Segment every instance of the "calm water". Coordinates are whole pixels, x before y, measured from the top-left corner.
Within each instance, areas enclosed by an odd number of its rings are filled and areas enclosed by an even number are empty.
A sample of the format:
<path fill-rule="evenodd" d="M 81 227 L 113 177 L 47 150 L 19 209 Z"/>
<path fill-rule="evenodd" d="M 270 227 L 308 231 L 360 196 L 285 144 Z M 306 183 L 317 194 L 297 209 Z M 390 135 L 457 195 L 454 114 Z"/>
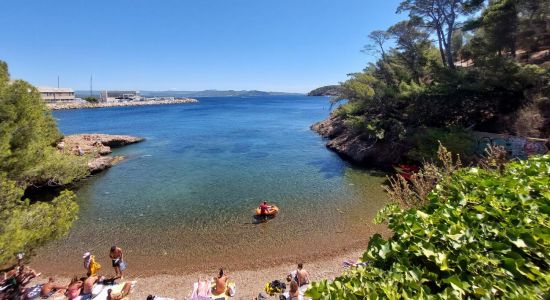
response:
<path fill-rule="evenodd" d="M 257 266 L 267 259 L 274 262 L 297 259 L 310 259 L 358 246 L 364 247 L 373 230 L 371 221 L 375 213 L 386 201 L 380 186 L 383 178 L 368 171 L 355 169 L 325 148 L 323 139 L 309 129 L 310 125 L 329 116 L 328 98 L 290 96 L 285 97 L 233 98 L 206 98 L 195 104 L 56 111 L 54 115 L 64 134 L 92 132 L 141 136 L 147 138 L 145 142 L 117 149 L 114 154 L 127 156 L 125 161 L 105 172 L 84 181 L 78 190 L 79 218 L 68 236 L 50 244 L 39 251 L 35 265 L 50 272 L 65 273 L 80 271 L 82 252 L 94 251 L 108 271 L 107 251 L 112 243 L 126 250 L 131 272 L 135 274 L 188 272 L 223 266 L 235 269 Z M 264 224 L 253 224 L 252 211 L 263 198 L 278 204 L 282 210 L 278 217 Z"/>

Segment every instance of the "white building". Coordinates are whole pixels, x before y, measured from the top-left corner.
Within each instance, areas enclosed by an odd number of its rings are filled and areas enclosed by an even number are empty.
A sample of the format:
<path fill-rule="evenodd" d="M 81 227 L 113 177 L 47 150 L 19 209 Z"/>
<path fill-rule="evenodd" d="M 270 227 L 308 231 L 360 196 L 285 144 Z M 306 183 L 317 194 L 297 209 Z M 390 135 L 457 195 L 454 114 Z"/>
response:
<path fill-rule="evenodd" d="M 73 90 L 69 88 L 62 88 L 42 87 L 37 88 L 40 93 L 41 97 L 45 102 L 50 103 L 60 102 L 75 101 L 75 94 Z"/>

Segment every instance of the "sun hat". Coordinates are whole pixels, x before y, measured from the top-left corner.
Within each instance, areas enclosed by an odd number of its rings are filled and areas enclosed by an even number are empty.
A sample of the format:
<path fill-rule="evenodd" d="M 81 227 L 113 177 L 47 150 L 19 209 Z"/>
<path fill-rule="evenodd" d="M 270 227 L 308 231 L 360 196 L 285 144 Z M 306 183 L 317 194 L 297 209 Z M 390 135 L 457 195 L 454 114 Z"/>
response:
<path fill-rule="evenodd" d="M 92 254 L 90 252 L 86 252 L 85 254 L 84 252 L 83 259 L 88 257 Z"/>

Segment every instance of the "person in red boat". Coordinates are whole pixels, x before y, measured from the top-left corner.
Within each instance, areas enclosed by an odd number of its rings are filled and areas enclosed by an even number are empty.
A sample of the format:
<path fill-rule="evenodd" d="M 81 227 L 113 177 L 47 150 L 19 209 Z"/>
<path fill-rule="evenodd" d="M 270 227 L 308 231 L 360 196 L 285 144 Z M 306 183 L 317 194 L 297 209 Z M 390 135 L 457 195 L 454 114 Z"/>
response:
<path fill-rule="evenodd" d="M 268 205 L 267 201 L 262 201 L 264 202 L 260 204 L 259 208 L 260 210 L 260 214 L 264 216 L 268 215 L 269 211 L 270 211 L 271 207 L 272 206 Z"/>

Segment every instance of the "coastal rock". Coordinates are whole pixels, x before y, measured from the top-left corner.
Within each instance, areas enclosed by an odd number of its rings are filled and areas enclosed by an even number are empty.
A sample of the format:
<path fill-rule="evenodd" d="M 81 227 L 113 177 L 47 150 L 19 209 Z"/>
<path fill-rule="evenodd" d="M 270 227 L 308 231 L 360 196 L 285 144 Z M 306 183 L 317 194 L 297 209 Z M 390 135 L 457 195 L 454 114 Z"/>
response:
<path fill-rule="evenodd" d="M 359 134 L 347 126 L 341 117 L 335 116 L 331 116 L 330 118 L 317 123 L 311 126 L 311 129 L 315 131 L 328 140 L 326 147 L 332 150 L 344 158 L 356 164 L 376 167 L 387 168 L 399 161 L 404 149 L 404 145 L 398 144 L 389 144 L 367 134 Z"/>
<path fill-rule="evenodd" d="M 87 156 L 89 157 L 88 166 L 90 173 L 97 173 L 111 167 L 125 158 L 122 156 L 105 156 L 112 152 L 111 148 L 121 147 L 127 145 L 140 142 L 144 140 L 144 138 L 124 135 L 92 134 L 78 134 L 66 136 L 57 144 L 57 148 L 64 153 L 71 155 Z"/>

